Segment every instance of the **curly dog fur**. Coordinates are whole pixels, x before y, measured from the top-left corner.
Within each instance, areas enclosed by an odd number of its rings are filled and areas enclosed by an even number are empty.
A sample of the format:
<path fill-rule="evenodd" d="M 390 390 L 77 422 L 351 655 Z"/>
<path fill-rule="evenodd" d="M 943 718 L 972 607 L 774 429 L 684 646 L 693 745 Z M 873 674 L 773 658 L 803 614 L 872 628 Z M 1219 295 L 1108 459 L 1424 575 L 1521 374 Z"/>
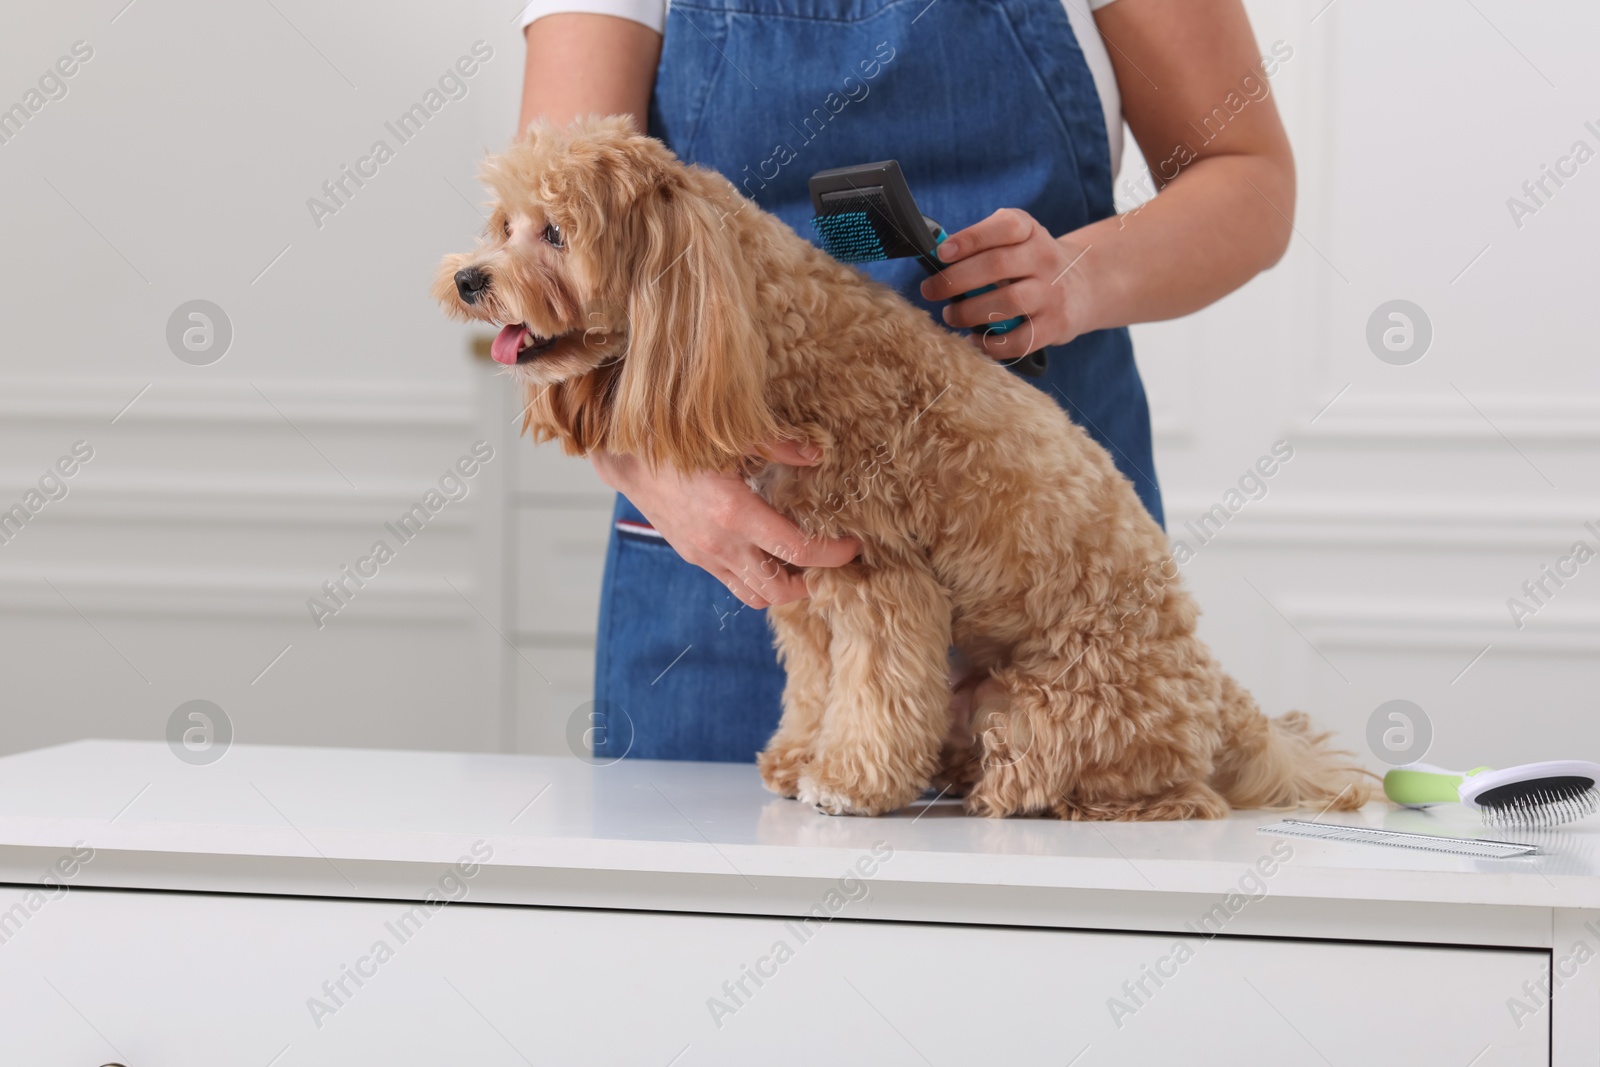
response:
<path fill-rule="evenodd" d="M 526 354 L 512 369 L 527 391 L 524 429 L 577 455 L 600 449 L 686 470 L 741 470 L 766 500 L 813 536 L 855 536 L 864 547 L 855 563 L 805 573 L 810 598 L 768 612 L 787 677 L 781 724 L 758 762 L 767 787 L 835 814 L 890 813 L 941 781 L 980 816 L 1043 814 L 1086 820 L 1216 818 L 1234 807 L 1359 807 L 1372 794 L 1367 779 L 1297 713 L 1268 721 L 1245 690 L 1223 673 L 1196 635 L 1197 607 L 1178 581 L 1165 536 L 1106 454 L 1047 397 L 883 287 L 821 252 L 711 171 L 683 165 L 665 146 L 614 118 L 535 129 L 484 168 L 497 205 L 479 249 L 445 259 L 433 295 L 456 317 L 522 325 Z M 823 452 L 818 466 L 799 469 L 752 459 L 759 442 L 779 438 L 813 441 Z M 961 722 L 952 739 L 951 649 L 966 665 Z M 455 276 L 470 267 L 485 284 L 469 303 Z"/>

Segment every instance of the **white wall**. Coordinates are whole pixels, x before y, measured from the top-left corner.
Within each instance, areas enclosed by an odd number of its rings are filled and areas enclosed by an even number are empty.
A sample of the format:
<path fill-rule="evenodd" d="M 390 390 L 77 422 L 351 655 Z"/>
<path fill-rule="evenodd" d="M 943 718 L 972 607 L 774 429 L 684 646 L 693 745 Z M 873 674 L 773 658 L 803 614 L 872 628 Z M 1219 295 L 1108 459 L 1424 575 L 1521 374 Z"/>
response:
<path fill-rule="evenodd" d="M 1587 165 L 1519 228 L 1505 202 L 1580 139 L 1600 151 L 1600 92 L 1584 43 L 1594 41 L 1600 14 L 1591 5 L 1427 2 L 1388 5 L 1364 0 L 1250 5 L 1262 46 L 1281 39 L 1295 50 L 1272 85 L 1298 154 L 1300 188 L 1297 234 L 1282 265 L 1218 306 L 1184 321 L 1138 329 L 1139 355 L 1162 431 L 1158 457 L 1174 537 L 1279 439 L 1291 443 L 1295 456 L 1185 570 L 1206 609 L 1205 634 L 1227 666 L 1272 710 L 1303 706 L 1363 750 L 1366 720 L 1380 703 L 1399 698 L 1420 704 L 1433 724 L 1433 760 L 1465 765 L 1600 754 L 1600 719 L 1593 712 L 1600 625 L 1600 567 L 1586 567 L 1518 630 L 1505 602 L 1580 539 L 1599 550 L 1600 495 L 1593 463 L 1600 427 L 1593 319 L 1593 246 L 1600 217 L 1600 162 Z M 1435 339 L 1423 359 L 1405 366 L 1382 363 L 1365 342 L 1367 318 L 1384 301 L 1412 300 L 1431 320 Z"/>
<path fill-rule="evenodd" d="M 521 58 L 512 4 L 206 4 L 188 0 L 33 6 L 0 41 L 0 106 L 8 106 L 79 39 L 95 54 L 1 151 L 0 503 L 9 504 L 77 439 L 92 442 L 96 456 L 0 557 L 0 751 L 87 735 L 157 737 L 177 704 L 201 696 L 225 707 L 244 740 L 563 751 L 563 722 L 586 694 L 606 496 L 583 467 L 511 442 L 512 397 L 425 296 L 434 262 L 477 227 L 475 161 L 511 130 Z M 1518 228 L 1505 202 L 1581 138 L 1600 150 L 1600 95 L 1588 54 L 1600 15 L 1589 5 L 1313 0 L 1250 5 L 1263 50 L 1280 39 L 1295 52 L 1271 83 L 1299 154 L 1301 193 L 1295 242 L 1282 266 L 1204 314 L 1136 331 L 1157 421 L 1159 469 L 1174 537 L 1281 439 L 1295 455 L 1184 570 L 1206 607 L 1205 635 L 1269 711 L 1304 706 L 1360 748 L 1372 709 L 1393 697 L 1421 704 L 1435 727 L 1434 759 L 1471 764 L 1599 752 L 1600 728 L 1589 709 L 1600 617 L 1600 566 L 1586 567 L 1519 631 L 1505 601 L 1600 523 L 1592 456 L 1600 427 L 1591 312 L 1600 161 L 1586 166 Z M 481 436 L 501 450 L 476 483 L 320 632 L 304 603 Z M 372 142 L 480 39 L 495 55 L 338 213 L 314 225 L 305 201 Z M 196 297 L 222 305 L 236 330 L 229 354 L 211 367 L 181 364 L 164 340 L 172 309 Z M 1364 340 L 1369 314 L 1392 298 L 1420 304 L 1435 331 L 1427 356 L 1408 366 L 1381 363 Z"/>
<path fill-rule="evenodd" d="M 0 554 L 0 749 L 13 750 L 85 735 L 159 737 L 178 703 L 204 697 L 227 711 L 241 740 L 491 749 L 508 743 L 510 707 L 501 701 L 501 506 L 508 456 L 490 464 L 409 546 L 384 531 L 480 438 L 495 436 L 484 415 L 501 391 L 426 294 L 439 255 L 462 247 L 479 225 L 474 170 L 486 147 L 502 143 L 513 125 L 522 56 L 509 5 L 400 3 L 378 6 L 281 0 L 241 5 L 182 0 L 106 0 L 15 11 L 0 42 L 0 108 L 15 102 L 79 40 L 93 55 L 0 150 L 4 258 L 0 278 L 0 505 L 7 507 L 77 440 L 89 441 L 95 457 Z M 221 306 L 234 328 L 230 350 L 211 366 L 184 364 L 167 347 L 167 319 L 180 304 L 200 297 Z M 314 625 L 306 600 L 383 537 L 398 555 L 321 630 Z M 481 39 L 494 52 L 405 145 L 386 128 Z M 395 153 L 333 216 L 315 221 L 305 202 L 383 138 Z"/>

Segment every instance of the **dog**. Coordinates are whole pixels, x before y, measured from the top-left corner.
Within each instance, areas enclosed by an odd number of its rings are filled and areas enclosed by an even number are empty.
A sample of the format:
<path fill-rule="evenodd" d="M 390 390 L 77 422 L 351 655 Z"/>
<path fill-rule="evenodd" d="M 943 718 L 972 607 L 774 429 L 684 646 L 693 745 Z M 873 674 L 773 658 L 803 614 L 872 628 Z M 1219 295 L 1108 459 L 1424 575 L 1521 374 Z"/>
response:
<path fill-rule="evenodd" d="M 1234 807 L 1357 809 L 1371 797 L 1369 778 L 1297 712 L 1269 721 L 1246 690 L 1225 674 L 1196 635 L 1198 607 L 1182 587 L 1164 534 L 1105 452 L 1052 401 L 893 292 L 817 249 L 714 172 L 681 163 L 666 146 L 616 116 L 559 127 L 539 124 L 483 168 L 495 205 L 478 249 L 444 258 L 432 294 L 452 317 L 503 324 L 492 351 L 525 389 L 524 431 L 576 455 L 601 450 L 684 471 L 740 471 L 767 502 L 811 535 L 857 538 L 862 552 L 847 566 L 806 570 L 807 599 L 768 610 L 786 680 L 780 725 L 757 762 L 766 787 L 831 814 L 879 815 L 899 809 L 940 783 L 975 816 L 1051 815 L 1072 820 L 1162 820 L 1223 817 Z M 759 459 L 759 442 L 788 439 L 817 445 L 821 462 L 801 469 Z M 952 693 L 952 649 L 973 679 Z"/>

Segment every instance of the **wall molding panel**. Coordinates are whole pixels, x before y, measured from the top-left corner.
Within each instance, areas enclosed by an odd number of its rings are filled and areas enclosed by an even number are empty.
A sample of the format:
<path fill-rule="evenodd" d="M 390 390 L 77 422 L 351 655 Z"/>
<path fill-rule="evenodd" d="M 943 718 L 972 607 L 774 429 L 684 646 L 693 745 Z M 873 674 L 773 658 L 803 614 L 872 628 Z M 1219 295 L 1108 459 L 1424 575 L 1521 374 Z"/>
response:
<path fill-rule="evenodd" d="M 0 377 L 0 418 L 38 422 L 86 422 L 90 425 L 150 425 L 278 424 L 288 419 L 326 426 L 414 428 L 455 427 L 469 433 L 478 424 L 471 384 L 464 382 L 271 379 L 124 379 L 38 378 Z"/>
<path fill-rule="evenodd" d="M 50 504 L 38 520 L 49 525 L 91 522 L 202 523 L 210 525 L 233 525 L 269 522 L 305 526 L 378 527 L 375 516 L 399 516 L 425 493 L 428 484 L 414 480 L 389 479 L 386 484 L 365 480 L 357 489 L 336 481 L 293 478 L 269 479 L 227 479 L 113 475 L 96 481 L 92 475 L 73 480 L 66 499 Z M 462 530 L 471 527 L 469 508 L 448 507 L 431 518 L 427 526 Z M 13 504 L 33 483 L 9 475 L 0 477 L 0 501 Z"/>
<path fill-rule="evenodd" d="M 326 600 L 320 583 L 338 576 L 334 573 L 293 572 L 261 568 L 230 571 L 187 568 L 164 570 L 152 567 L 81 567 L 24 571 L 0 568 L 0 616 L 53 614 L 106 616 L 244 620 L 301 623 L 311 632 L 311 615 L 305 600 L 314 596 Z M 461 595 L 475 600 L 478 591 L 469 570 L 457 572 L 376 575 L 325 625 L 340 628 L 370 624 L 440 625 L 465 623 L 477 617 Z"/>
<path fill-rule="evenodd" d="M 468 483 L 466 496 L 449 502 L 403 542 L 393 528 L 480 433 L 473 383 L 268 380 L 134 381 L 0 378 L 0 435 L 26 443 L 32 456 L 63 452 L 79 437 L 95 446 L 95 457 L 66 482 L 67 496 L 50 502 L 0 547 L 0 615 L 15 618 L 72 611 L 45 578 L 87 615 L 307 622 L 306 601 L 383 539 L 396 552 L 330 625 L 459 624 L 478 619 L 451 584 L 469 596 L 482 585 L 471 560 L 481 509 L 494 507 L 496 488 Z M 44 468 L 24 465 L 13 456 L 0 473 L 0 509 L 8 509 L 35 485 Z M 241 474 L 216 457 L 248 457 L 254 468 Z M 318 455 L 337 449 L 342 461 L 338 471 Z M 263 434 L 270 431 L 284 446 L 267 447 Z"/>
<path fill-rule="evenodd" d="M 1456 599 L 1424 597 L 1387 600 L 1296 595 L 1275 601 L 1276 605 L 1314 645 L 1365 651 L 1416 650 L 1463 652 L 1463 664 L 1487 645 L 1521 655 L 1589 656 L 1600 650 L 1600 608 L 1555 604 L 1516 630 L 1502 605 Z"/>
<path fill-rule="evenodd" d="M 1311 499 L 1271 498 L 1247 505 L 1230 520 L 1201 553 L 1248 547 L 1294 550 L 1332 547 L 1373 551 L 1388 549 L 1430 550 L 1447 549 L 1536 555 L 1563 550 L 1579 537 L 1600 545 L 1600 537 L 1584 529 L 1587 522 L 1600 527 L 1600 498 L 1587 504 L 1569 499 L 1533 500 L 1517 497 L 1402 497 L 1387 495 L 1327 495 Z M 1195 542 L 1184 523 L 1196 521 L 1219 501 L 1187 493 L 1166 497 L 1169 536 Z"/>
<path fill-rule="evenodd" d="M 1464 388 L 1465 396 L 1452 390 L 1424 395 L 1401 395 L 1369 392 L 1356 385 L 1330 404 L 1319 418 L 1313 406 L 1291 430 L 1295 440 L 1315 440 L 1332 442 L 1473 445 L 1487 443 L 1504 448 L 1504 438 L 1543 446 L 1588 447 L 1600 442 L 1600 395 L 1508 395 L 1468 384 Z"/>

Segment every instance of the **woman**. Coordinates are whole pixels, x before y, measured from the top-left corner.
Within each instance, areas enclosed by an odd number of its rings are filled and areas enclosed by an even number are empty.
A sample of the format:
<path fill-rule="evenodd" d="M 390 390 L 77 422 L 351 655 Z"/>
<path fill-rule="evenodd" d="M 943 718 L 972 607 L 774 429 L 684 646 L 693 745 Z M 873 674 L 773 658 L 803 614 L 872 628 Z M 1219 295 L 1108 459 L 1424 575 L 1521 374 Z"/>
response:
<path fill-rule="evenodd" d="M 953 233 L 941 249 L 946 268 L 931 279 L 910 259 L 874 265 L 868 271 L 958 329 L 1025 315 L 1018 329 L 972 340 L 985 354 L 1006 361 L 1046 348 L 1049 371 L 1032 381 L 1105 446 L 1158 522 L 1163 518 L 1152 456 L 1148 410 L 1126 326 L 1184 315 L 1212 303 L 1278 260 L 1291 232 L 1295 184 L 1291 152 L 1265 83 L 1277 61 L 1261 57 L 1239 0 L 672 0 L 535 0 L 524 13 L 527 59 L 520 129 L 538 116 L 557 122 L 592 113 L 625 113 L 685 159 L 720 171 L 803 235 L 811 235 L 807 177 L 820 169 L 897 158 L 923 211 Z M 801 568 L 844 565 L 857 551 L 852 541 L 810 541 L 733 475 L 651 473 L 629 458 L 595 455 L 596 471 L 619 494 L 602 598 L 596 666 L 597 756 L 750 761 L 776 727 L 783 678 L 761 610 L 806 596 Z M 1111 193 L 1126 119 L 1161 193 L 1134 213 L 1116 216 Z M 774 441 L 764 455 L 797 466 L 816 461 L 805 445 Z M 956 304 L 950 298 L 989 285 L 997 290 Z"/>

